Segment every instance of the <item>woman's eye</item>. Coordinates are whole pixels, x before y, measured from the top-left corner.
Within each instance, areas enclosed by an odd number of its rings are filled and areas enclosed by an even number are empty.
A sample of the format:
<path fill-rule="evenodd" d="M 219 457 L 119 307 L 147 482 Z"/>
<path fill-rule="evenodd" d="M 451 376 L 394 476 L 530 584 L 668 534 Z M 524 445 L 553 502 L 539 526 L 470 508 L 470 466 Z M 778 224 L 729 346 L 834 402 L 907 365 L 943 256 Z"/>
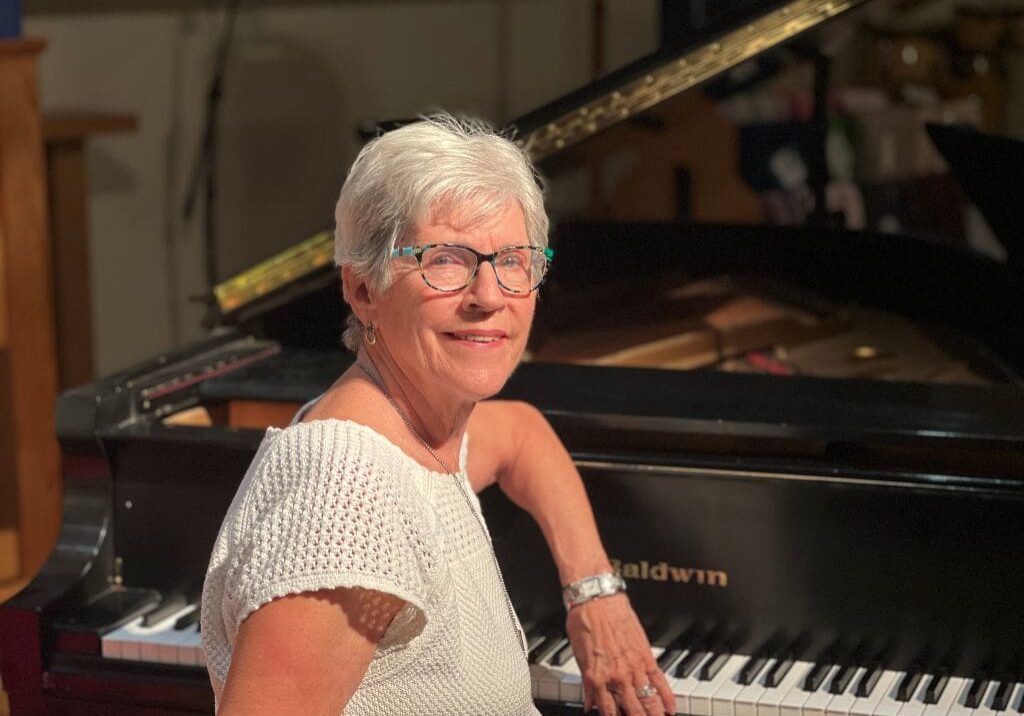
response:
<path fill-rule="evenodd" d="M 461 265 L 466 265 L 467 259 L 463 252 L 455 250 L 434 250 L 424 255 L 424 266 L 439 267 Z"/>
<path fill-rule="evenodd" d="M 498 260 L 499 264 L 508 268 L 521 268 L 526 266 L 528 262 L 523 252 L 510 252 L 500 256 Z"/>

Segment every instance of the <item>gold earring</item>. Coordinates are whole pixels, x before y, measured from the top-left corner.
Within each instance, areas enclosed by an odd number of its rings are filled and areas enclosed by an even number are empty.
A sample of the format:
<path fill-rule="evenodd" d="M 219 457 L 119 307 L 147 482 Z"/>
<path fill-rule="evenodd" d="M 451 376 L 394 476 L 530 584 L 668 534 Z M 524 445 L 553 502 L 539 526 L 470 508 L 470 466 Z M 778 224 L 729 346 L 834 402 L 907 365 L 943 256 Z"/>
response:
<path fill-rule="evenodd" d="M 365 342 L 369 345 L 374 345 L 377 339 L 375 329 L 372 323 L 366 325 L 364 332 L 364 338 Z"/>

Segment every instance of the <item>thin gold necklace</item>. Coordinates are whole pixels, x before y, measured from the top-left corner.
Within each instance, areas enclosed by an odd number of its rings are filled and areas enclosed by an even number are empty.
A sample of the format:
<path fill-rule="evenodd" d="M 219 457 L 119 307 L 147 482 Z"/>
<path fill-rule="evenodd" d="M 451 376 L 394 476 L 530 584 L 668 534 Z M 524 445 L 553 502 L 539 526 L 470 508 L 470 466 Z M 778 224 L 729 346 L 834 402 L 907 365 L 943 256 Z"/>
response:
<path fill-rule="evenodd" d="M 425 438 L 417 429 L 399 406 L 379 377 L 364 365 L 361 361 L 357 359 L 356 363 L 361 370 L 368 376 L 392 406 L 408 428 L 420 441 L 432 457 L 443 467 L 445 472 L 449 474 L 455 474 L 455 472 L 431 447 Z"/>

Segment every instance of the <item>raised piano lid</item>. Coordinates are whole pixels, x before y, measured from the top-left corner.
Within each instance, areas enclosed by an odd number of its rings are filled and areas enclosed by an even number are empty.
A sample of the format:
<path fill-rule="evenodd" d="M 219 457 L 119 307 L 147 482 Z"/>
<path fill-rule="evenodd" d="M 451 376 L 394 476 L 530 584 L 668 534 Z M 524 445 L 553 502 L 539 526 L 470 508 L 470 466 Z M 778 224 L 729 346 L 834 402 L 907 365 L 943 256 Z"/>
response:
<path fill-rule="evenodd" d="M 758 55 L 777 47 L 866 1 L 862 0 L 776 0 L 741 4 L 745 8 L 755 4 L 759 9 L 733 13 L 731 23 L 688 45 L 659 50 L 559 98 L 509 123 L 521 143 L 538 163 L 724 73 Z M 241 324 L 300 296 L 320 290 L 338 281 L 333 265 L 333 235 L 325 230 L 217 285 L 214 292 L 222 323 Z"/>

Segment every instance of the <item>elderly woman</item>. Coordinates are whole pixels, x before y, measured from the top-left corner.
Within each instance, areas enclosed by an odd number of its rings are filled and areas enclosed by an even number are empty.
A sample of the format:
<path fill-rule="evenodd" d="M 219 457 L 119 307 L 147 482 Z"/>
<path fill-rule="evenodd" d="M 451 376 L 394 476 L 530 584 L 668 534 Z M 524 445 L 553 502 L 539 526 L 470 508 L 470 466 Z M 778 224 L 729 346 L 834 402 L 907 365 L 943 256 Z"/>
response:
<path fill-rule="evenodd" d="M 553 254 L 547 247 L 548 222 L 534 171 L 522 150 L 481 123 L 440 115 L 394 131 L 369 143 L 354 162 L 337 204 L 336 256 L 351 314 L 344 341 L 358 359 L 323 395 L 302 409 L 288 429 L 269 429 L 231 505 L 213 551 L 203 595 L 202 636 L 220 714 L 494 714 L 535 714 L 522 630 L 509 600 L 475 494 L 495 483 L 540 523 L 566 589 L 567 631 L 583 676 L 585 707 L 607 715 L 673 713 L 674 699 L 603 548 L 580 477 L 559 440 L 540 413 L 526 404 L 486 400 L 499 392 L 523 355 L 541 283 Z"/>

